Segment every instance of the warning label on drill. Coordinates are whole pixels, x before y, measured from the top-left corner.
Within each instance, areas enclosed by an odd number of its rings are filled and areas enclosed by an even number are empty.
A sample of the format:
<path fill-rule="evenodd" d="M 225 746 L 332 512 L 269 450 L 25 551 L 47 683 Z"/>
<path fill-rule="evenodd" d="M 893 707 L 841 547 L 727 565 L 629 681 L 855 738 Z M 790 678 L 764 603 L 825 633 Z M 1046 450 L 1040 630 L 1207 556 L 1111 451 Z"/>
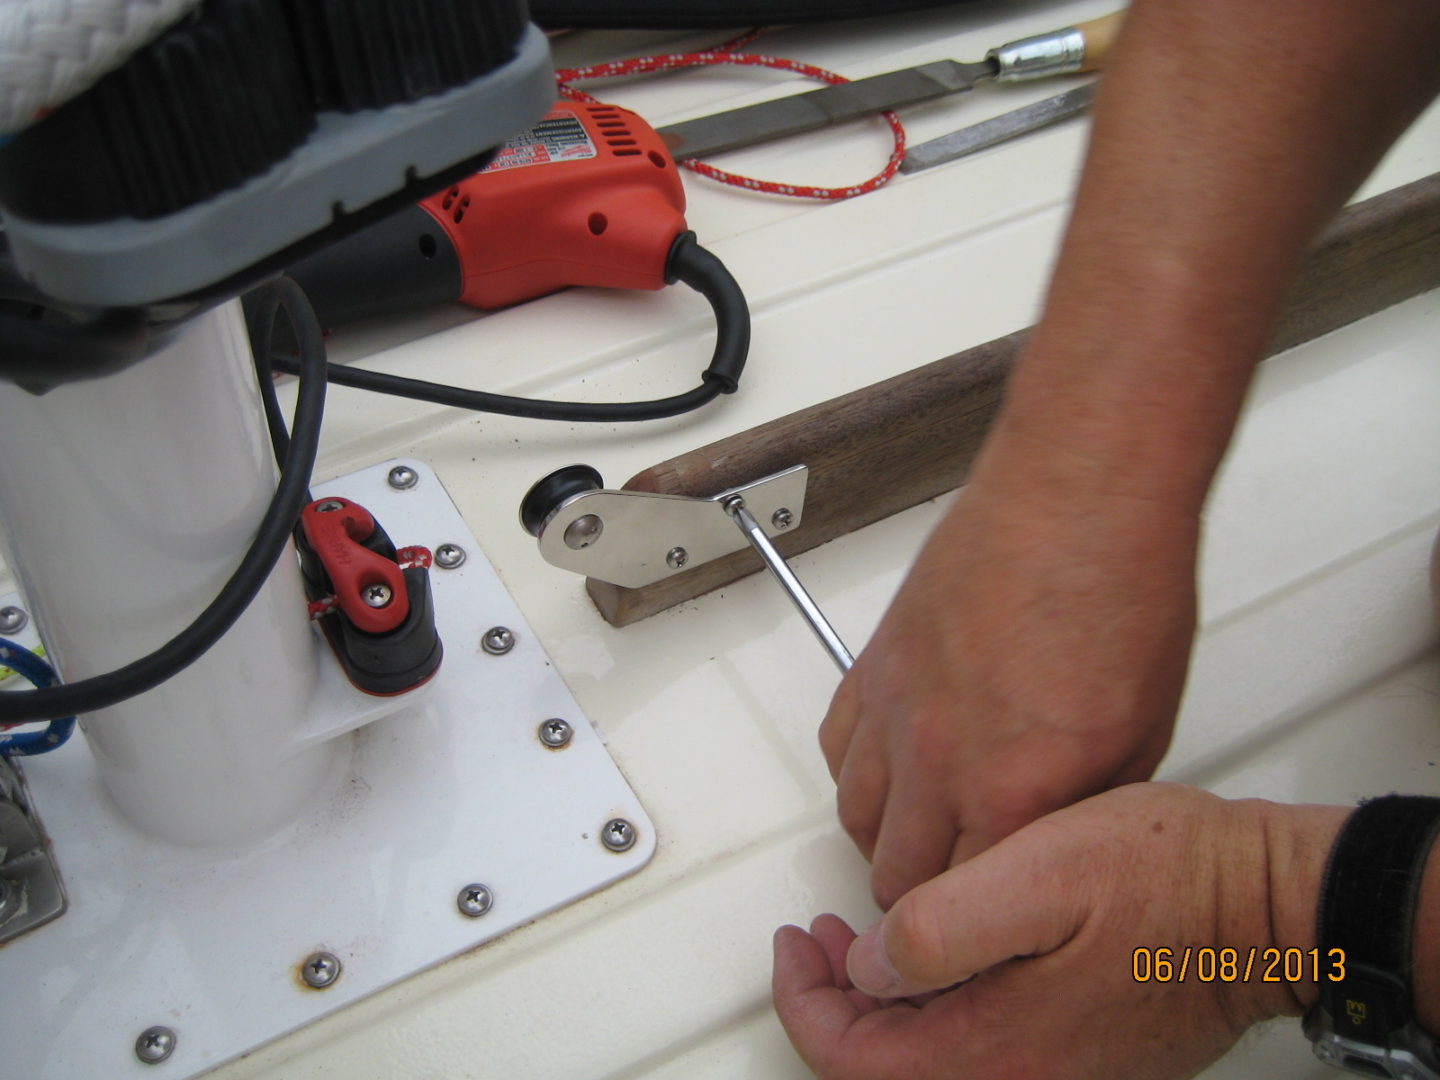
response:
<path fill-rule="evenodd" d="M 555 162 L 593 158 L 597 156 L 597 149 L 579 118 L 570 112 L 557 110 L 551 112 L 529 131 L 512 138 L 503 145 L 493 162 L 483 171 L 490 172 Z"/>

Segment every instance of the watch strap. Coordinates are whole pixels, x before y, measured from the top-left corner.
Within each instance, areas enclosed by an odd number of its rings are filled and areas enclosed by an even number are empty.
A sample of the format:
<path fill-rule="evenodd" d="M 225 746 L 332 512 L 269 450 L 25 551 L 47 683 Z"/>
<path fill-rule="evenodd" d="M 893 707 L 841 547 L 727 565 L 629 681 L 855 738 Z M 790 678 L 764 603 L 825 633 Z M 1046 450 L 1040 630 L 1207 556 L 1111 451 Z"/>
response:
<path fill-rule="evenodd" d="M 1440 827 L 1440 798 L 1392 795 L 1364 801 L 1342 826 L 1330 856 L 1321 893 L 1318 922 L 1318 946 L 1327 963 L 1341 957 L 1345 977 L 1336 983 L 1325 979 L 1319 984 L 1319 1004 L 1330 1016 L 1335 1031 L 1347 1039 L 1384 1046 L 1413 1019 L 1412 940 L 1415 911 L 1426 862 Z"/>

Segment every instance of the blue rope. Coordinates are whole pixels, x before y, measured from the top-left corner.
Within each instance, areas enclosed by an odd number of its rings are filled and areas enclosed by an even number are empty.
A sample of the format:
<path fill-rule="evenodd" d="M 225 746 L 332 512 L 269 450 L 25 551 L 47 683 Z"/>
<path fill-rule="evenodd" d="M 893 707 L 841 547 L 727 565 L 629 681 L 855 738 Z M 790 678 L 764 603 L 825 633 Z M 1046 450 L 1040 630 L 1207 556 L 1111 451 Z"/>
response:
<path fill-rule="evenodd" d="M 49 752 L 63 745 L 73 733 L 76 717 L 69 717 L 50 721 L 44 730 L 15 733 L 0 732 L 0 756 L 9 757 L 32 756 Z M 48 687 L 59 683 L 58 676 L 50 664 L 30 650 L 8 639 L 0 638 L 0 665 L 10 668 L 37 687 Z"/>

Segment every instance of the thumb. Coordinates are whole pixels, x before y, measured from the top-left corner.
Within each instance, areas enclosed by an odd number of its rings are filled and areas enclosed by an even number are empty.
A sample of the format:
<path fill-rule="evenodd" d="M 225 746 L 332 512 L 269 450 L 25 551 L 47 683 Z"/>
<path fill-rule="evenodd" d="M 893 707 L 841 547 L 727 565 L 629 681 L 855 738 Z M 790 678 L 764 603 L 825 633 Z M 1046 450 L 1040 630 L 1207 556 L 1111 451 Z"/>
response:
<path fill-rule="evenodd" d="M 899 899 L 882 920 L 852 942 L 847 958 L 848 975 L 856 988 L 878 998 L 906 997 L 951 986 L 1010 958 L 1050 953 L 1072 939 L 1091 907 L 1090 881 L 1083 873 L 1085 861 L 1063 860 L 1052 830 L 1031 826 L 970 860 L 911 890 Z"/>

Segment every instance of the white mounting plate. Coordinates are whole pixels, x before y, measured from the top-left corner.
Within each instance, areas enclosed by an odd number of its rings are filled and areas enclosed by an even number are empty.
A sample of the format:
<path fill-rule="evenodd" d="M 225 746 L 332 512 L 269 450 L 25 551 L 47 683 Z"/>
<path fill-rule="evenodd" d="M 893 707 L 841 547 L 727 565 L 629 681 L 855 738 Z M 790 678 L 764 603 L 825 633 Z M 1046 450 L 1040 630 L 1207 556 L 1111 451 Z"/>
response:
<path fill-rule="evenodd" d="M 120 819 L 101 789 L 83 735 L 53 754 L 20 761 L 70 898 L 66 914 L 0 949 L 0 984 L 16 1006 L 0 1009 L 5 1075 L 40 1080 L 93 1077 L 177 1080 L 194 1076 L 326 1014 L 617 881 L 643 867 L 655 851 L 655 830 L 431 470 L 416 461 L 386 463 L 316 487 L 315 495 L 345 495 L 370 509 L 399 546 L 459 544 L 468 556 L 457 570 L 431 569 L 436 613 L 446 654 L 439 672 L 415 703 L 342 738 L 353 744 L 346 769 L 312 800 L 299 821 L 252 848 L 192 849 L 149 840 Z M 318 948 L 334 952 L 344 964 L 340 979 L 323 991 L 308 989 L 297 978 L 300 962 Z M 136 1037 L 154 1024 L 174 1028 L 177 1046 L 167 1062 L 147 1066 L 134 1055 Z M 456 896 L 467 883 L 485 883 L 495 894 L 492 910 L 474 920 L 459 913 Z M 632 849 L 615 855 L 599 843 L 601 827 L 615 816 L 631 821 L 639 833 Z M 556 716 L 571 721 L 575 736 L 564 750 L 548 750 L 536 739 L 539 722 Z M 518 640 L 509 655 L 491 657 L 479 647 L 483 633 L 496 624 L 511 628 Z M 396 463 L 415 469 L 420 481 L 408 491 L 392 490 L 386 476 Z"/>

